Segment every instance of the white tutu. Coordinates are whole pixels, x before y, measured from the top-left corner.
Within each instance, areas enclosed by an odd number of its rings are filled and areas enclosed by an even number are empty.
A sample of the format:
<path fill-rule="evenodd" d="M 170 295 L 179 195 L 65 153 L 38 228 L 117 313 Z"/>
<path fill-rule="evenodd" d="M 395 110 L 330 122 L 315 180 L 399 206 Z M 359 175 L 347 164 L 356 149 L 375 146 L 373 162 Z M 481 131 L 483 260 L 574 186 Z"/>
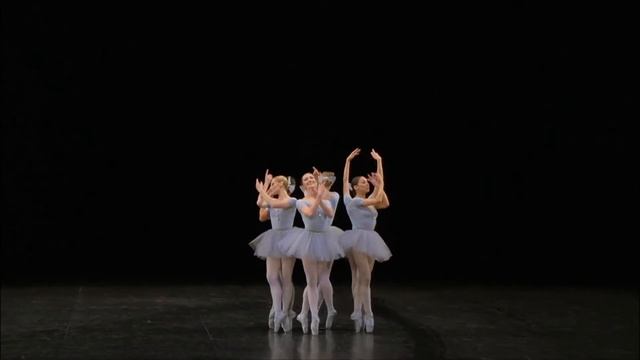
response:
<path fill-rule="evenodd" d="M 379 262 L 387 261 L 392 255 L 387 245 L 377 232 L 372 230 L 361 230 L 357 229 L 355 230 L 348 230 L 343 233 L 339 240 L 341 245 L 345 252 L 353 250 L 366 254 Z"/>
<path fill-rule="evenodd" d="M 333 226 L 326 231 L 320 232 L 316 232 L 303 229 L 293 237 L 286 237 L 283 241 L 279 242 L 280 250 L 285 256 L 292 256 L 300 259 L 307 257 L 319 261 L 332 261 L 339 258 L 344 257 L 344 252 L 339 244 L 339 240 L 341 229 Z"/>
<path fill-rule="evenodd" d="M 301 228 L 295 227 L 290 229 L 280 230 L 270 229 L 262 233 L 248 244 L 254 249 L 254 255 L 260 258 L 264 259 L 268 257 L 273 257 L 278 258 L 286 256 L 282 253 L 280 243 L 289 239 L 293 239 L 297 237 L 296 235 L 303 231 Z"/>

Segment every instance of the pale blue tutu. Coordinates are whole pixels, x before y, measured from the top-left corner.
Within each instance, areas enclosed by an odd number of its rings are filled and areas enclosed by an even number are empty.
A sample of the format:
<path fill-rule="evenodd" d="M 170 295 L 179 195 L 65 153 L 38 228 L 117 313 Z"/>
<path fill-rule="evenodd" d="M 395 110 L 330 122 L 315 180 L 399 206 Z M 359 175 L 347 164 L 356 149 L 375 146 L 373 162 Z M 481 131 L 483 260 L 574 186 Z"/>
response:
<path fill-rule="evenodd" d="M 295 239 L 303 229 L 294 226 L 293 228 L 281 230 L 270 229 L 262 233 L 248 244 L 254 249 L 254 255 L 262 259 L 269 257 L 279 258 L 287 256 L 281 251 L 280 243 L 285 242 L 290 242 L 286 239 Z"/>
<path fill-rule="evenodd" d="M 353 250 L 366 254 L 379 262 L 387 261 L 392 255 L 390 250 L 379 234 L 373 230 L 367 230 L 355 229 L 346 231 L 340 236 L 339 240 L 340 244 L 345 252 Z"/>
<path fill-rule="evenodd" d="M 325 231 L 311 231 L 303 229 L 294 236 L 283 239 L 279 244 L 281 253 L 287 256 L 292 256 L 301 259 L 307 257 L 319 261 L 332 261 L 339 258 L 344 257 L 344 252 L 339 243 L 340 234 L 342 230 L 336 227 L 332 227 Z"/>

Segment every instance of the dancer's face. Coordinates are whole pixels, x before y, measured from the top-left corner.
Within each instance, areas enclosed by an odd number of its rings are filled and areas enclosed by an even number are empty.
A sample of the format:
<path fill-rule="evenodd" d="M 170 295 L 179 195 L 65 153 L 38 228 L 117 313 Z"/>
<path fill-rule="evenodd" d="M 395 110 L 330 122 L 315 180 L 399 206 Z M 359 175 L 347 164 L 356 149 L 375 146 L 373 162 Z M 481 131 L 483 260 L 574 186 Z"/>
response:
<path fill-rule="evenodd" d="M 353 189 L 355 189 L 357 193 L 363 193 L 365 194 L 369 192 L 370 188 L 369 182 L 368 181 L 365 177 L 361 176 L 358 180 L 356 187 Z"/>
<path fill-rule="evenodd" d="M 315 178 L 312 173 L 307 173 L 303 175 L 302 180 L 303 185 L 306 191 L 315 190 L 317 189 L 317 183 Z"/>
<path fill-rule="evenodd" d="M 288 189 L 288 183 L 287 178 L 281 175 L 280 175 L 273 177 L 272 182 L 271 180 L 270 190 L 272 194 L 277 194 L 281 192 L 283 190 L 286 192 Z"/>

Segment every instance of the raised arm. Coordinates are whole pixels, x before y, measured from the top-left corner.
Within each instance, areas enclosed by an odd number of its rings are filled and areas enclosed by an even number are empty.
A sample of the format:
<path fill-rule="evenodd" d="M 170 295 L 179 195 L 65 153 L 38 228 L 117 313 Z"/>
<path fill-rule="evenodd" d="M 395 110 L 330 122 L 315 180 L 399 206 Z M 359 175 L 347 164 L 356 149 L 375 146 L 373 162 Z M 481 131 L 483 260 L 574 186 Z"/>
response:
<path fill-rule="evenodd" d="M 374 206 L 378 209 L 383 209 L 388 207 L 389 205 L 389 201 L 386 193 L 383 188 L 381 191 L 382 201 L 378 204 Z M 368 179 L 370 183 L 374 186 L 374 191 L 375 193 L 375 188 L 378 187 L 378 182 L 379 182 L 378 178 L 375 173 L 372 173 L 368 175 Z M 368 197 L 372 198 L 374 197 L 374 193 L 373 193 Z M 379 178 L 383 180 L 383 176 L 379 176 Z"/>
<path fill-rule="evenodd" d="M 384 178 L 383 170 L 382 165 L 382 159 L 380 155 L 373 149 L 371 151 L 371 155 L 376 162 L 377 164 L 377 168 L 376 172 L 382 177 Z"/>
<path fill-rule="evenodd" d="M 315 201 L 319 203 L 318 204 L 322 209 L 326 217 L 332 218 L 334 215 L 333 209 L 331 206 L 327 206 L 325 202 L 323 201 L 328 192 L 325 187 L 324 184 L 319 184 L 318 187 L 318 195 Z"/>
<path fill-rule="evenodd" d="M 287 208 L 291 206 L 289 199 L 279 199 L 274 198 L 266 191 L 263 183 L 256 179 L 256 188 L 260 194 L 263 200 L 272 208 Z M 277 191 L 274 187 L 281 185 L 278 184 L 272 185 L 272 190 Z"/>
<path fill-rule="evenodd" d="M 382 160 L 381 156 L 373 149 L 371 151 L 371 156 L 376 160 L 377 164 L 377 173 L 379 174 L 380 178 L 384 179 L 384 175 L 383 171 Z M 389 202 L 386 192 L 382 191 L 383 200 L 382 198 L 382 203 L 375 207 L 381 209 L 386 208 L 390 205 Z M 375 182 L 374 185 L 375 187 Z"/>
<path fill-rule="evenodd" d="M 319 183 L 320 175 L 321 177 L 321 172 L 314 166 L 312 166 L 312 174 L 315 178 L 317 183 L 318 181 Z"/>
<path fill-rule="evenodd" d="M 361 149 L 357 148 L 356 149 L 352 151 L 348 157 L 346 158 L 345 165 L 343 172 L 343 196 L 346 196 L 350 194 L 349 192 L 350 184 L 349 178 L 350 174 L 349 175 L 350 169 L 350 163 L 353 158 L 359 154 L 360 150 Z"/>
<path fill-rule="evenodd" d="M 272 176 L 273 175 L 269 174 L 269 170 L 267 169 L 265 173 L 264 184 L 266 191 L 268 191 L 271 184 Z M 258 196 L 257 201 L 256 203 L 258 207 L 262 208 L 266 207 L 267 203 L 263 200 L 261 195 L 259 191 L 258 192 Z"/>
<path fill-rule="evenodd" d="M 331 192 L 329 191 L 333 183 L 328 181 L 323 175 L 323 173 L 314 166 L 312 168 L 313 172 L 312 173 L 315 178 L 317 183 L 321 183 L 322 182 L 325 186 L 327 190 L 324 195 L 323 198 L 325 200 L 330 200 L 331 198 Z M 322 179 L 325 178 L 325 180 Z"/>
<path fill-rule="evenodd" d="M 261 222 L 265 222 L 269 220 L 270 218 L 269 208 L 267 207 L 267 203 L 263 200 L 259 190 L 256 188 L 258 192 L 257 204 L 260 209 L 259 210 L 259 221 Z M 264 186 L 269 186 L 272 178 L 271 174 L 269 174 L 269 170 L 267 169 L 265 173 L 265 179 Z"/>
<path fill-rule="evenodd" d="M 315 215 L 318 207 L 321 207 L 326 217 L 333 217 L 334 213 L 332 208 L 324 203 L 323 200 L 326 190 L 323 184 L 318 184 L 318 190 L 316 194 L 315 198 L 311 206 L 305 206 L 299 209 L 305 216 L 311 217 Z"/>
<path fill-rule="evenodd" d="M 386 196 L 384 193 L 384 182 L 382 177 L 379 174 L 375 173 L 370 175 L 369 176 L 369 180 L 374 186 L 374 190 L 372 194 L 367 198 L 362 201 L 362 206 L 373 206 L 380 209 L 382 205 Z"/>

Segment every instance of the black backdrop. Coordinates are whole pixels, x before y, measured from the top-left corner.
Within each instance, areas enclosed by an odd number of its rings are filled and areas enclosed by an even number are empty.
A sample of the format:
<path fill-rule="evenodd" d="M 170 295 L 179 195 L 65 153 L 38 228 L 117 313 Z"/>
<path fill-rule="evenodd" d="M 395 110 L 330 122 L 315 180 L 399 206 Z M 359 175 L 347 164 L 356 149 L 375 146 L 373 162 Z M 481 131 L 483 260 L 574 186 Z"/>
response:
<path fill-rule="evenodd" d="M 355 146 L 365 149 L 352 170 L 354 175 L 375 169 L 367 150 L 373 147 L 384 157 L 387 188 L 392 206 L 380 213 L 378 230 L 395 254 L 391 261 L 379 267 L 375 276 L 380 280 L 481 281 L 615 283 L 632 282 L 630 236 L 623 231 L 633 218 L 626 208 L 638 191 L 631 153 L 637 142 L 627 125 L 633 95 L 627 88 L 634 74 L 630 47 L 623 45 L 630 26 L 621 16 L 614 26 L 603 26 L 621 11 L 525 2 L 486 4 L 441 4 L 412 9 L 390 4 L 286 3 L 208 8 L 102 4 L 66 5 L 33 2 L 3 6 L 3 183 L 2 274 L 4 282 L 60 281 L 194 281 L 217 282 L 262 280 L 264 263 L 253 257 L 247 242 L 268 227 L 257 221 L 254 182 L 267 169 L 299 178 L 313 166 L 342 173 L 344 159 Z M 333 275 L 337 282 L 348 278 L 346 264 L 339 263 Z M 348 229 L 348 220 L 341 204 L 334 224 Z"/>

